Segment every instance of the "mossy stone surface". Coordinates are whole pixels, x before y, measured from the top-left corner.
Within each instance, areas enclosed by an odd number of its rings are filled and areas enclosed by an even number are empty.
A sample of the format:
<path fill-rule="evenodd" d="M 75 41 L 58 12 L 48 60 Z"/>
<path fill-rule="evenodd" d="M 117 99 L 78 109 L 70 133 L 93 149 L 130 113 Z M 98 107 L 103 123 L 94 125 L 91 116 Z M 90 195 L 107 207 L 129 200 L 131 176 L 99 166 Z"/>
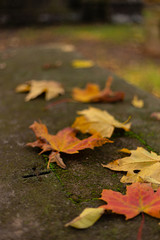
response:
<path fill-rule="evenodd" d="M 84 87 L 87 82 L 97 83 L 103 88 L 106 80 L 110 73 L 96 66 L 88 69 L 73 69 L 70 62 L 75 59 L 84 59 L 78 52 L 63 52 L 57 48 L 49 46 L 42 46 L 40 47 L 24 48 L 12 51 L 8 50 L 10 57 L 6 60 L 7 68 L 1 71 L 0 80 L 1 85 L 0 106 L 1 115 L 0 120 L 1 141 L 0 150 L 0 160 L 1 164 L 0 173 L 0 193 L 1 197 L 0 202 L 0 239 L 5 240 L 28 239 L 41 239 L 54 240 L 52 239 L 75 240 L 81 239 L 88 240 L 102 240 L 107 239 L 112 240 L 135 240 L 137 237 L 137 233 L 141 220 L 141 215 L 127 222 L 123 216 L 114 214 L 109 214 L 102 217 L 95 225 L 88 229 L 84 230 L 79 230 L 71 228 L 65 228 L 64 225 L 78 215 L 86 207 L 97 207 L 104 203 L 99 199 L 102 189 L 111 189 L 125 193 L 125 184 L 120 183 L 122 173 L 103 168 L 101 164 L 105 164 L 115 159 L 125 156 L 123 153 L 118 152 L 119 149 L 126 147 L 130 149 L 135 149 L 139 146 L 149 146 L 160 155 L 159 141 L 160 129 L 158 121 L 150 118 L 150 114 L 155 111 L 159 111 L 160 100 L 114 76 L 112 89 L 126 92 L 125 101 L 114 104 L 86 104 L 74 102 L 62 102 L 54 105 L 45 110 L 47 105 L 65 98 L 70 98 L 71 94 L 71 89 L 76 86 Z M 46 168 L 47 164 L 44 156 L 38 156 L 39 150 L 26 147 L 26 143 L 34 141 L 35 137 L 29 127 L 34 121 L 40 120 L 47 125 L 50 133 L 54 134 L 58 131 L 72 124 L 76 116 L 76 112 L 89 107 L 87 106 L 93 106 L 101 109 L 106 110 L 119 120 L 123 122 L 130 116 L 132 117 L 132 130 L 134 134 L 127 135 L 122 131 L 117 130 L 112 137 L 113 143 L 108 143 L 103 146 L 93 150 L 87 149 L 77 154 L 72 155 L 62 154 L 63 159 L 67 167 L 66 171 L 53 164 L 50 173 Z M 42 80 L 45 79 L 61 82 L 66 90 L 65 96 L 61 96 L 46 103 L 43 95 L 29 102 L 24 102 L 25 93 L 16 94 L 14 90 L 18 84 L 32 79 Z M 145 224 L 143 232 L 143 240 L 159 240 L 160 228 L 158 224 L 159 220 L 153 218 L 145 215 Z M 134 95 L 137 95 L 144 100 L 144 108 L 140 109 L 136 109 L 131 105 L 131 101 Z M 42 65 L 48 63 L 53 63 L 58 60 L 62 61 L 62 67 L 55 69 L 43 70 Z"/>

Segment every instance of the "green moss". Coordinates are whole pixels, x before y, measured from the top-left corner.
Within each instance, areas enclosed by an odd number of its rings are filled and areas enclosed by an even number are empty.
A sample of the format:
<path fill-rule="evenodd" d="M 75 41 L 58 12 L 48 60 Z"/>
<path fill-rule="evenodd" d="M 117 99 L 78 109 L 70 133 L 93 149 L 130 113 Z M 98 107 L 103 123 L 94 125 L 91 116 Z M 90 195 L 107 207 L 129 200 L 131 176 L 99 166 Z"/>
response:
<path fill-rule="evenodd" d="M 113 179 L 114 178 L 117 178 L 117 174 L 115 173 L 111 175 Z"/>
<path fill-rule="evenodd" d="M 141 144 L 145 146 L 148 151 L 152 151 L 155 152 L 155 150 L 150 146 L 149 146 L 145 140 L 140 137 L 142 136 L 135 134 L 137 133 L 135 133 L 131 131 L 127 131 L 129 132 L 125 132 L 125 136 L 129 136 L 138 140 Z"/>

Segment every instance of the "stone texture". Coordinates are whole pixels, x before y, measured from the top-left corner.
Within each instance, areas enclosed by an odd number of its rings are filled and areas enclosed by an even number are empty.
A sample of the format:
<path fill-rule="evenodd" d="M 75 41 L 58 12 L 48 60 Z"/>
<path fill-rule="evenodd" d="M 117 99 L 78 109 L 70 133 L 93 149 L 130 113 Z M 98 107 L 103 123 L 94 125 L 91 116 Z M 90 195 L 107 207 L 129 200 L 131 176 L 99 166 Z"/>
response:
<path fill-rule="evenodd" d="M 99 200 L 102 189 L 106 188 L 125 193 L 125 184 L 120 183 L 121 173 L 111 171 L 102 167 L 102 163 L 107 163 L 125 155 L 117 151 L 124 147 L 134 149 L 138 146 L 142 146 L 148 149 L 152 149 L 160 154 L 159 147 L 160 123 L 156 120 L 150 118 L 150 114 L 155 111 L 159 111 L 160 100 L 114 76 L 113 90 L 123 90 L 126 94 L 124 102 L 120 102 L 115 104 L 86 104 L 74 102 L 64 102 L 50 106 L 48 110 L 44 110 L 47 105 L 65 98 L 70 98 L 71 90 L 74 86 L 84 87 L 87 82 L 97 83 L 103 88 L 107 77 L 112 74 L 96 66 L 89 69 L 73 69 L 70 62 L 75 59 L 82 59 L 81 53 L 73 52 L 71 53 L 63 52 L 59 49 L 51 46 L 42 46 L 40 47 L 24 48 L 6 52 L 11 56 L 6 61 L 7 67 L 0 72 L 0 78 L 1 90 L 0 99 L 0 130 L 1 134 L 0 155 L 0 161 L 1 165 L 0 172 L 0 240 L 33 239 L 45 239 L 49 240 L 58 239 L 68 240 L 70 239 L 99 240 L 108 239 L 112 240 L 129 239 L 133 240 L 137 239 L 137 233 L 141 220 L 140 215 L 133 219 L 126 222 L 124 216 L 113 214 L 104 216 L 92 227 L 86 230 L 78 230 L 71 228 L 65 228 L 64 224 L 68 222 L 78 215 L 85 207 L 97 207 L 104 202 Z M 38 156 L 39 150 L 26 147 L 25 144 L 35 140 L 35 136 L 28 127 L 32 124 L 34 120 L 40 120 L 47 125 L 50 133 L 54 134 L 59 130 L 72 124 L 76 115 L 76 111 L 84 109 L 91 105 L 108 111 L 119 120 L 123 122 L 130 116 L 132 117 L 132 132 L 128 135 L 120 130 L 116 130 L 112 138 L 114 143 L 108 143 L 101 147 L 90 150 L 86 149 L 78 154 L 72 155 L 62 154 L 63 159 L 67 166 L 66 170 L 61 169 L 54 164 L 50 172 L 46 170 L 46 161 L 45 156 Z M 25 93 L 17 94 L 14 90 L 17 85 L 32 79 L 40 80 L 44 79 L 53 80 L 61 82 L 66 90 L 65 96 L 61 96 L 47 103 L 42 96 L 29 102 L 24 102 Z M 159 239 L 159 231 L 158 220 L 145 215 L 145 225 L 143 231 L 143 240 L 154 240 Z M 135 94 L 144 100 L 145 104 L 143 109 L 136 109 L 131 104 L 131 100 Z M 52 63 L 58 60 L 63 62 L 62 67 L 55 69 L 43 70 L 42 65 L 46 63 Z"/>

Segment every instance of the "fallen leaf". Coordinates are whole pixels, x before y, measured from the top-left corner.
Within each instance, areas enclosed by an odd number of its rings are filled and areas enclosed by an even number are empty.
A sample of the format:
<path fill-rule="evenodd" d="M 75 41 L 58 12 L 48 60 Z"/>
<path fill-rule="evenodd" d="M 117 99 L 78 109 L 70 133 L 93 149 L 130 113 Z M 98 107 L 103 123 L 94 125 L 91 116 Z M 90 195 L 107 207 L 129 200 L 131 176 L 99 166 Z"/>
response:
<path fill-rule="evenodd" d="M 60 83 L 53 81 L 48 81 L 44 80 L 42 81 L 32 80 L 17 86 L 16 91 L 17 92 L 27 92 L 29 91 L 25 99 L 25 101 L 30 101 L 30 100 L 35 98 L 45 92 L 46 93 L 45 98 L 47 100 L 49 100 L 56 97 L 60 94 L 64 94 L 64 90 Z"/>
<path fill-rule="evenodd" d="M 81 150 L 88 148 L 92 149 L 97 146 L 97 147 L 102 145 L 106 143 L 107 142 L 113 142 L 105 138 L 99 137 L 98 135 L 94 135 L 85 139 L 81 140 L 77 139 L 75 135 L 76 135 L 76 131 L 72 128 L 68 127 L 60 131 L 55 135 L 52 135 L 48 133 L 48 131 L 47 127 L 43 124 L 35 121 L 30 127 L 33 131 L 35 134 L 37 139 L 36 141 L 32 143 L 28 143 L 27 146 L 36 147 L 38 147 L 42 149 L 41 153 L 40 154 L 44 152 L 51 151 L 50 155 L 49 156 L 48 169 L 51 162 L 55 162 L 62 168 L 66 168 L 66 166 L 60 156 L 60 152 L 63 152 L 69 154 L 73 154 L 78 153 L 80 149 Z"/>
<path fill-rule="evenodd" d="M 130 150 L 126 148 L 123 148 L 118 151 L 121 152 L 131 154 L 131 151 Z"/>
<path fill-rule="evenodd" d="M 144 101 L 141 99 L 140 99 L 135 95 L 132 101 L 132 105 L 137 108 L 143 108 L 144 105 Z"/>
<path fill-rule="evenodd" d="M 75 46 L 70 44 L 61 44 L 60 49 L 61 51 L 66 52 L 71 52 L 75 51 Z"/>
<path fill-rule="evenodd" d="M 89 60 L 75 60 L 73 61 L 72 62 L 72 67 L 75 68 L 90 68 L 94 66 L 95 65 L 93 61 Z"/>
<path fill-rule="evenodd" d="M 105 167 L 115 171 L 126 171 L 128 175 L 121 177 L 121 182 L 126 183 L 142 182 L 151 183 L 153 188 L 156 190 L 160 185 L 160 156 L 153 152 L 150 153 L 143 148 L 139 146 L 136 150 L 132 150 L 130 151 L 131 155 L 127 157 L 120 159 L 118 159 L 106 165 L 102 166 Z"/>
<path fill-rule="evenodd" d="M 160 218 L 160 187 L 155 193 L 153 190 L 150 185 L 143 183 L 133 183 L 132 185 L 128 186 L 127 185 L 127 190 L 126 195 L 122 195 L 120 192 L 116 192 L 111 190 L 104 189 L 102 192 L 102 196 L 101 199 L 107 202 L 107 205 L 104 205 L 100 207 L 107 209 L 105 210 L 112 210 L 112 212 L 125 215 L 126 216 L 126 220 L 133 218 L 139 214 L 139 213 L 143 212 L 153 217 Z"/>
<path fill-rule="evenodd" d="M 65 225 L 65 227 L 71 226 L 79 229 L 84 229 L 89 227 L 93 225 L 102 215 L 105 211 L 105 209 L 103 208 L 88 208 L 84 209 L 82 213 L 77 217 L 70 222 Z"/>
<path fill-rule="evenodd" d="M 76 118 L 76 119 L 72 126 L 74 128 L 81 131 L 83 133 L 88 133 L 86 132 L 93 134 L 97 133 L 101 135 L 102 137 L 106 137 L 110 138 L 112 135 L 115 128 L 122 128 L 126 131 L 129 131 L 131 124 L 132 123 L 122 123 L 118 121 L 111 115 L 106 111 L 101 110 L 97 108 L 90 107 L 89 109 L 81 110 L 83 111 L 78 111 L 78 114 L 83 116 L 81 116 Z"/>
<path fill-rule="evenodd" d="M 5 62 L 1 62 L 3 63 L 0 63 L 0 70 L 4 70 L 6 68 L 7 64 Z"/>
<path fill-rule="evenodd" d="M 71 52 L 75 51 L 75 46 L 70 44 L 65 44 L 59 43 L 61 44 L 55 43 L 51 43 L 44 46 L 45 49 L 54 49 L 59 50 L 63 52 Z"/>
<path fill-rule="evenodd" d="M 160 112 L 153 112 L 151 115 L 151 117 L 156 119 L 159 120 L 160 120 Z"/>
<path fill-rule="evenodd" d="M 46 70 L 58 68 L 62 66 L 62 62 L 61 61 L 57 61 L 54 63 L 47 63 L 42 66 L 42 69 Z"/>
<path fill-rule="evenodd" d="M 73 99 L 74 99 L 81 102 L 113 102 L 122 101 L 124 98 L 124 92 L 116 91 L 118 92 L 113 92 L 110 88 L 112 81 L 112 77 L 109 77 L 107 80 L 104 90 L 100 90 L 99 86 L 96 84 L 89 83 L 87 84 L 85 89 L 75 88 L 73 88 L 72 95 Z"/>

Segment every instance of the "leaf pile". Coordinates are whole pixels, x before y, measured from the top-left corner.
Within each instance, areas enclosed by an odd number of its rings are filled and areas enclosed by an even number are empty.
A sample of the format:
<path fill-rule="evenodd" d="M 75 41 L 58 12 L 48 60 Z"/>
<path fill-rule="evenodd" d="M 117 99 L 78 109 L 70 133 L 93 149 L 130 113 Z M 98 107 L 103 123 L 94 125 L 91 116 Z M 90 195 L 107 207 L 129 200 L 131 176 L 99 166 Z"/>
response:
<path fill-rule="evenodd" d="M 48 100 L 49 100 L 56 97 L 60 94 L 64 94 L 64 90 L 60 83 L 53 81 L 41 80 L 43 81 L 32 80 L 30 81 L 29 81 L 24 84 L 18 85 L 16 89 L 16 92 L 29 92 L 26 97 L 25 100 L 26 102 L 31 100 L 35 98 L 43 93 L 45 93 L 45 99 Z"/>
<path fill-rule="evenodd" d="M 77 101 L 84 102 L 115 102 L 122 101 L 124 98 L 124 92 L 119 92 L 121 91 L 114 92 L 110 89 L 112 81 L 112 77 L 109 77 L 106 83 L 106 85 L 104 89 L 102 90 L 100 90 L 99 86 L 96 84 L 89 83 L 87 84 L 85 89 L 75 88 L 73 89 L 72 94 L 73 99 Z"/>

